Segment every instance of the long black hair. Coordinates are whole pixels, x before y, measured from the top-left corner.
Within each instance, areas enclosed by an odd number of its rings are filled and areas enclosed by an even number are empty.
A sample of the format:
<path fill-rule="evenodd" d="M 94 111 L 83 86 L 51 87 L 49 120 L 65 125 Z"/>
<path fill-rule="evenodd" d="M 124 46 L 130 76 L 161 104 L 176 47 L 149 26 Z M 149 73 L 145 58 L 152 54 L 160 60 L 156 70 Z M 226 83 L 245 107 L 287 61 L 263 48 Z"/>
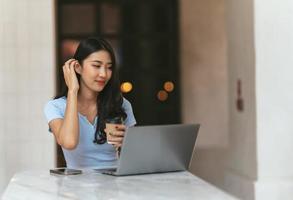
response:
<path fill-rule="evenodd" d="M 105 120 L 110 119 L 116 117 L 122 117 L 124 120 L 127 116 L 127 115 L 122 107 L 123 99 L 120 89 L 120 83 L 119 78 L 114 51 L 110 44 L 104 39 L 100 38 L 87 38 L 89 39 L 82 40 L 79 45 L 73 57 L 74 59 L 78 60 L 79 64 L 82 65 L 84 59 L 88 57 L 92 53 L 103 50 L 108 52 L 110 55 L 112 63 L 112 75 L 110 79 L 102 91 L 98 95 L 97 102 L 98 114 L 97 112 L 98 118 L 97 126 L 94 140 L 95 143 L 101 144 L 105 143 L 106 139 L 106 135 L 104 131 L 105 127 Z M 59 95 L 56 96 L 55 99 L 65 96 L 67 97 L 68 89 L 67 87 L 64 87 Z M 80 75 L 76 73 L 79 82 L 80 84 Z"/>

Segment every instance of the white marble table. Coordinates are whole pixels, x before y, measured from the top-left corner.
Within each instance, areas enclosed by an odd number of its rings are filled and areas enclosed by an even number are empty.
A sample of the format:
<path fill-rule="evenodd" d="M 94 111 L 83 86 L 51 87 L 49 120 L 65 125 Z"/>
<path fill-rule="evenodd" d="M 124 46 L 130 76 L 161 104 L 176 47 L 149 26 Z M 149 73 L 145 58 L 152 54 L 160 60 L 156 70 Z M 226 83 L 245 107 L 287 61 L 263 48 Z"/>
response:
<path fill-rule="evenodd" d="M 50 175 L 48 170 L 43 171 L 27 171 L 16 174 L 11 180 L 2 197 L 2 200 L 52 200 L 56 199 L 61 200 L 117 200 L 148 200 L 152 199 L 157 200 L 190 200 L 234 200 L 236 199 L 188 172 L 179 172 L 132 176 L 116 177 L 105 175 L 89 170 L 80 175 L 65 176 L 57 175 Z"/>

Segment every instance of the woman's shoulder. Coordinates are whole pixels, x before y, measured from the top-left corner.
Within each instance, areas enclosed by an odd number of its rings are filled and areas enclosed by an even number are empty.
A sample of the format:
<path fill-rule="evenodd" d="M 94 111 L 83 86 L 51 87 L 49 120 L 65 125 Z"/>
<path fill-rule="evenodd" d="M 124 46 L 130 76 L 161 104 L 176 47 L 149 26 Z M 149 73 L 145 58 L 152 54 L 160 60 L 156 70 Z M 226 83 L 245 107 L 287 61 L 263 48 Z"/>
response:
<path fill-rule="evenodd" d="M 129 100 L 128 100 L 124 97 L 123 96 L 123 100 L 122 107 L 126 108 L 124 107 L 128 108 L 126 107 L 131 107 L 131 104 Z"/>
<path fill-rule="evenodd" d="M 135 116 L 134 118 L 133 110 L 131 104 L 127 99 L 123 97 L 123 102 L 122 106 L 127 115 L 127 118 L 125 120 L 125 125 L 128 127 L 134 126 L 136 123 Z"/>
<path fill-rule="evenodd" d="M 48 123 L 52 120 L 58 118 L 64 118 L 64 114 L 66 107 L 66 97 L 62 97 L 58 98 L 51 100 L 48 101 L 44 108 L 44 113 L 46 117 Z"/>
<path fill-rule="evenodd" d="M 131 105 L 130 101 L 123 97 L 123 100 L 122 107 L 126 113 L 127 114 L 133 113 L 132 105 Z"/>
<path fill-rule="evenodd" d="M 61 108 L 66 106 L 66 98 L 67 97 L 64 96 L 54 99 L 48 101 L 46 105 L 47 106 L 51 106 L 49 105 Z"/>

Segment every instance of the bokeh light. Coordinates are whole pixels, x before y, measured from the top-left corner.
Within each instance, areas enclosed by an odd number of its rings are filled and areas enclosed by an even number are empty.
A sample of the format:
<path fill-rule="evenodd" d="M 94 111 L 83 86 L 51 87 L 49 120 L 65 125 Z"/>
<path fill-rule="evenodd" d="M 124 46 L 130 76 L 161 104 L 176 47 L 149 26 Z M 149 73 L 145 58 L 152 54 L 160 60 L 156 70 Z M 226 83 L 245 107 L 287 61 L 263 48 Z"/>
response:
<path fill-rule="evenodd" d="M 162 90 L 160 90 L 157 94 L 157 99 L 158 97 L 159 101 L 166 101 L 168 97 L 168 93 L 166 91 Z"/>
<path fill-rule="evenodd" d="M 172 92 L 174 90 L 174 86 L 173 82 L 169 81 L 168 81 L 164 83 L 164 89 L 168 92 Z"/>
<path fill-rule="evenodd" d="M 120 87 L 121 91 L 121 92 L 125 93 L 129 93 L 132 89 L 133 88 L 132 83 L 128 82 L 123 82 Z"/>

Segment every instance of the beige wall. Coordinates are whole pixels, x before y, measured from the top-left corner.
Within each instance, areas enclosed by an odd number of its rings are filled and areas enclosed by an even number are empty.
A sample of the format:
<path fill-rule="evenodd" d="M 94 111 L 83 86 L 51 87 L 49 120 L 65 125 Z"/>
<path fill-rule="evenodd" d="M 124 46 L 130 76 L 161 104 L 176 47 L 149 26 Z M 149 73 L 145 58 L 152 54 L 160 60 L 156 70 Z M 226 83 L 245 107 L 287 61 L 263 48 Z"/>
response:
<path fill-rule="evenodd" d="M 46 123 L 43 114 L 43 107 L 46 101 L 51 98 L 54 92 L 54 85 L 51 80 L 54 80 L 54 53 L 53 6 L 53 1 L 49 0 L 0 0 L 0 97 L 0 195 L 14 173 L 27 169 L 46 168 L 54 167 L 54 144 L 53 137 L 48 133 Z"/>
<path fill-rule="evenodd" d="M 225 14 L 225 0 L 182 0 L 180 3 L 180 27 L 181 53 L 182 107 L 182 117 L 184 123 L 200 123 L 201 126 L 196 146 L 195 156 L 192 162 L 191 171 L 197 175 L 222 188 L 224 184 L 224 172 L 227 156 L 227 150 L 229 142 L 228 127 L 228 91 L 227 86 L 228 82 L 226 51 Z"/>
<path fill-rule="evenodd" d="M 182 0 L 180 9 L 181 35 L 181 44 L 182 94 L 183 122 L 198 122 L 202 124 L 195 150 L 195 154 L 190 170 L 195 174 L 235 195 L 250 199 L 254 198 L 254 182 L 257 174 L 256 157 L 256 133 L 255 88 L 253 14 L 253 4 L 251 0 L 246 1 L 218 0 Z M 237 79 L 242 80 L 242 95 L 244 99 L 244 111 L 240 112 L 236 110 Z"/>
<path fill-rule="evenodd" d="M 265 199 L 275 200 L 284 199 L 292 199 L 293 193 L 293 166 L 292 157 L 293 137 L 292 132 L 293 94 L 291 88 L 293 84 L 292 74 L 293 30 L 292 12 L 293 2 L 289 0 L 280 2 L 260 0 L 229 0 L 223 1 L 181 0 L 181 45 L 182 52 L 181 57 L 183 101 L 182 105 L 184 122 L 200 122 L 204 125 L 201 129 L 191 168 L 192 172 L 242 199 L 252 200 Z M 240 112 L 236 110 L 237 82 L 240 78 L 242 82 L 242 94 L 244 102 L 244 111 Z M 220 63 L 220 68 L 214 68 L 215 63 Z M 214 101 L 218 102 L 219 106 L 214 108 Z M 226 33 L 224 24 L 226 20 Z M 219 37 L 215 41 L 215 35 Z M 217 108 L 222 106 L 222 110 Z"/>
<path fill-rule="evenodd" d="M 224 0 L 182 0 L 180 6 L 180 13 L 181 55 L 182 103 L 183 113 L 182 117 L 184 122 L 200 122 L 202 126 L 198 141 L 200 146 L 214 146 L 225 147 L 228 143 L 227 125 L 228 121 L 227 116 L 227 79 L 226 56 L 226 46 L 225 23 L 224 17 L 225 13 Z"/>
<path fill-rule="evenodd" d="M 229 161 L 226 173 L 226 186 L 227 190 L 236 195 L 246 199 L 254 199 L 254 183 L 257 177 L 256 146 L 256 108 L 255 71 L 254 26 L 254 4 L 253 0 L 248 0 L 244 1 L 240 0 L 227 0 L 227 27 L 228 49 L 229 92 L 229 101 L 234 103 L 229 105 L 230 123 L 229 127 L 230 133 L 230 138 Z M 238 112 L 235 107 L 236 95 L 237 90 L 236 85 L 239 78 L 242 82 L 242 91 L 244 103 L 244 112 Z"/>

